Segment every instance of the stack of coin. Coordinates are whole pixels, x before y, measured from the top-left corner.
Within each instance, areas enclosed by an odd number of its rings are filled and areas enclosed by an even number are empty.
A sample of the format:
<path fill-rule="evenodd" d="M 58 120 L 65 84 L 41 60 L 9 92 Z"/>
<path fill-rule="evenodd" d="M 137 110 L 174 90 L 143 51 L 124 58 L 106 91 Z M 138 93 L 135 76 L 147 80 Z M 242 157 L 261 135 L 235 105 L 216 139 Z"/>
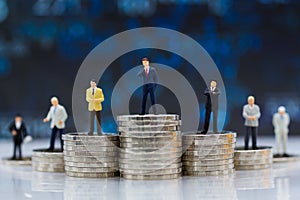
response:
<path fill-rule="evenodd" d="M 161 179 L 173 179 L 181 176 L 182 166 L 181 162 L 182 146 L 181 133 L 179 129 L 181 124 L 181 122 L 178 115 L 173 115 L 166 114 L 162 115 L 126 115 L 118 116 L 118 129 L 120 137 L 120 154 L 119 165 L 121 177 L 128 179 L 148 180 Z"/>
<path fill-rule="evenodd" d="M 117 135 L 110 134 L 98 135 L 76 134 L 63 134 L 64 146 L 64 152 L 65 170 L 67 175 L 72 177 L 93 178 L 104 178 L 118 176 L 118 159 L 119 139 Z"/>
<path fill-rule="evenodd" d="M 64 172 L 64 165 L 63 152 L 62 152 L 59 150 L 55 150 L 52 152 L 47 151 L 47 149 L 35 149 L 34 151 L 33 149 L 32 162 L 32 166 L 35 171 L 48 172 Z"/>
<path fill-rule="evenodd" d="M 246 150 L 243 148 L 236 148 L 235 150 L 234 157 L 234 161 L 236 170 L 249 170 L 264 169 L 269 168 L 271 167 L 273 162 L 272 159 L 273 158 L 272 147 L 260 147 L 254 150 Z"/>
<path fill-rule="evenodd" d="M 195 176 L 200 176 L 223 175 L 232 174 L 234 171 L 234 151 L 236 140 L 236 133 L 232 132 L 224 132 L 216 134 L 201 134 L 196 132 L 194 133 L 189 133 L 183 134 L 183 148 L 184 153 L 182 158 L 183 170 L 184 175 Z"/>

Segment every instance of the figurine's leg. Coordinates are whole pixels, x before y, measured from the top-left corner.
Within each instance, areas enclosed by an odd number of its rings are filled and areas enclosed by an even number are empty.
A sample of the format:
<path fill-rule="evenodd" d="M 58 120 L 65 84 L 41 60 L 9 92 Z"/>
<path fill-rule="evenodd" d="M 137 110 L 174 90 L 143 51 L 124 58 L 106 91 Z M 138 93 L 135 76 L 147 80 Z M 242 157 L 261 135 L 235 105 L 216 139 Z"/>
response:
<path fill-rule="evenodd" d="M 63 143 L 62 136 L 64 133 L 64 129 L 59 129 L 60 141 L 61 145 L 61 149 L 63 152 Z"/>
<path fill-rule="evenodd" d="M 18 146 L 19 150 L 19 159 L 22 160 L 22 150 L 21 146 L 22 144 L 20 142 Z"/>
<path fill-rule="evenodd" d="M 251 127 L 247 126 L 246 127 L 246 134 L 244 140 L 245 146 L 245 150 L 248 150 L 249 140 L 250 131 Z"/>
<path fill-rule="evenodd" d="M 252 135 L 252 149 L 255 149 L 253 150 L 257 149 L 257 127 L 251 127 L 252 131 L 251 129 Z"/>
<path fill-rule="evenodd" d="M 287 137 L 288 133 L 283 131 L 282 134 L 282 140 L 283 150 L 283 154 L 286 154 L 287 153 L 286 149 L 287 145 Z"/>
<path fill-rule="evenodd" d="M 277 154 L 280 154 L 280 147 L 281 139 L 281 135 L 279 131 L 275 131 L 276 143 L 276 148 Z"/>
<path fill-rule="evenodd" d="M 58 130 L 56 126 L 55 125 L 52 129 L 52 131 L 50 141 L 50 145 L 49 150 L 52 151 L 54 150 L 55 143 L 55 139 L 57 130 Z"/>
<path fill-rule="evenodd" d="M 145 86 L 143 86 L 143 94 L 142 105 L 141 114 L 144 115 L 145 114 L 146 104 L 148 93 L 148 88 L 145 88 Z"/>
<path fill-rule="evenodd" d="M 155 103 L 155 97 L 154 90 L 156 89 L 152 88 L 151 87 L 150 92 L 151 103 L 153 107 L 153 111 L 155 115 L 156 114 L 156 110 L 155 105 L 156 101 Z"/>
<path fill-rule="evenodd" d="M 89 135 L 93 135 L 94 129 L 94 121 L 95 111 L 93 110 L 94 111 L 90 111 L 90 128 L 88 134 Z"/>
<path fill-rule="evenodd" d="M 207 133 L 209 128 L 210 119 L 211 115 L 211 109 L 207 107 L 206 108 L 205 115 L 204 130 L 201 132 L 206 133 Z"/>
<path fill-rule="evenodd" d="M 217 127 L 218 119 L 218 111 L 219 110 L 215 109 L 213 111 L 213 131 L 214 133 L 218 133 L 218 125 Z"/>
<path fill-rule="evenodd" d="M 13 154 L 13 155 L 12 159 L 16 159 L 16 141 L 14 141 Z"/>
<path fill-rule="evenodd" d="M 98 135 L 102 135 L 102 128 L 101 115 L 100 111 L 96 111 L 96 117 L 97 129 L 97 133 Z"/>

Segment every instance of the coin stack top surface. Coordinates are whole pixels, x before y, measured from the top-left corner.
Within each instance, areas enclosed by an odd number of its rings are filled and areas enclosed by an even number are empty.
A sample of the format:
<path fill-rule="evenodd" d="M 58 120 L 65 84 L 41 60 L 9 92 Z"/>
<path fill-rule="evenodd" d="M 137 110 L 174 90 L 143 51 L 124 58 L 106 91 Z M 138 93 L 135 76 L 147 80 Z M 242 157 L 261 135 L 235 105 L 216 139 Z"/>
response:
<path fill-rule="evenodd" d="M 258 147 L 257 149 L 253 150 L 246 150 L 242 147 L 238 147 L 237 149 L 236 147 L 234 154 L 234 158 L 235 166 L 236 170 L 254 170 L 270 168 L 271 167 L 273 162 L 272 157 L 273 159 L 272 147 Z"/>
<path fill-rule="evenodd" d="M 120 168 L 120 176 L 127 179 L 143 180 L 166 179 L 173 179 L 181 176 L 182 168 L 181 160 L 182 148 L 182 144 L 180 128 L 181 122 L 178 115 L 166 114 L 164 115 L 123 115 L 117 117 L 120 140 L 119 169 Z"/>
<path fill-rule="evenodd" d="M 232 132 L 224 132 L 217 134 L 210 133 L 206 134 L 201 134 L 197 132 L 183 134 L 183 154 L 182 158 L 183 170 L 184 175 L 195 176 L 203 176 L 222 175 L 226 175 L 234 173 L 234 151 L 236 140 L 236 133 Z"/>
<path fill-rule="evenodd" d="M 47 151 L 47 149 L 35 149 L 34 151 L 33 149 L 32 162 L 32 166 L 35 171 L 48 172 L 64 172 L 64 165 L 63 152 L 60 151 L 62 150 L 55 150 L 52 152 Z"/>
<path fill-rule="evenodd" d="M 76 133 L 63 135 L 64 145 L 64 152 L 65 170 L 67 175 L 72 177 L 91 178 L 105 178 L 117 176 L 119 175 L 118 168 L 118 161 L 119 139 L 118 135 L 111 134 L 95 135 L 91 135 Z"/>

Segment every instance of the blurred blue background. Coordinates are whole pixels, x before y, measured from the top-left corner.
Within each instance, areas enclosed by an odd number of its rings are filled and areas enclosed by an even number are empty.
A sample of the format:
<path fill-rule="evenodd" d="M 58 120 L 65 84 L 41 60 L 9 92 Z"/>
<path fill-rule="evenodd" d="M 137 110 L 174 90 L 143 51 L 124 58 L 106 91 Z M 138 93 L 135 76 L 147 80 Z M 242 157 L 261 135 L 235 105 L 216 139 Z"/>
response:
<path fill-rule="evenodd" d="M 245 1 L 223 0 L 69 0 L 0 0 L 0 130 L 0 137 L 9 137 L 7 126 L 17 112 L 22 113 L 31 134 L 35 137 L 46 137 L 50 136 L 49 124 L 43 124 L 42 120 L 48 111 L 50 105 L 49 98 L 54 95 L 58 96 L 70 115 L 66 131 L 75 131 L 71 115 L 71 97 L 73 84 L 77 71 L 85 57 L 94 47 L 109 37 L 122 31 L 135 28 L 149 26 L 170 28 L 188 35 L 200 43 L 212 57 L 222 74 L 227 93 L 227 102 L 226 125 L 224 129 L 236 130 L 240 133 L 244 132 L 241 110 L 246 101 L 247 95 L 255 95 L 257 103 L 261 106 L 262 116 L 259 130 L 260 134 L 273 134 L 271 118 L 279 105 L 285 105 L 291 116 L 291 134 L 296 135 L 300 127 L 299 96 L 300 77 L 300 1 L 294 0 L 257 0 Z M 110 96 L 115 83 L 129 69 L 140 64 L 141 57 L 148 56 L 153 62 L 160 63 L 173 67 L 187 77 L 198 96 L 202 117 L 205 100 L 203 93 L 206 86 L 203 80 L 186 60 L 172 53 L 154 49 L 145 49 L 128 53 L 113 62 L 100 81 L 100 87 L 103 88 L 106 99 L 104 103 L 105 108 L 110 108 Z M 158 87 L 158 102 L 166 107 L 168 112 L 180 112 L 177 100 L 169 101 L 174 94 L 166 88 Z M 106 109 L 103 113 L 103 131 L 117 131 L 110 110 Z M 132 96 L 130 108 L 132 113 L 140 112 L 141 91 L 139 90 Z M 202 121 L 198 124 L 202 127 Z"/>

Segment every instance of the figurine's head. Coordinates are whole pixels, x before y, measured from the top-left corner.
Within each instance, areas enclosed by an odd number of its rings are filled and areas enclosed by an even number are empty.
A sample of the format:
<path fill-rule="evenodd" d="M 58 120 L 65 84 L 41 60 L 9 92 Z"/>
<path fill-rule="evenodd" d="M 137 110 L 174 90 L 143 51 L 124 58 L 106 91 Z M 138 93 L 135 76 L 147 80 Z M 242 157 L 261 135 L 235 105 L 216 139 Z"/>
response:
<path fill-rule="evenodd" d="M 278 109 L 278 113 L 282 115 L 285 114 L 286 110 L 287 109 L 283 106 L 280 106 Z"/>
<path fill-rule="evenodd" d="M 16 114 L 15 118 L 15 122 L 22 122 L 22 117 L 19 113 L 17 114 Z"/>
<path fill-rule="evenodd" d="M 255 100 L 254 96 L 249 96 L 248 99 L 248 104 L 252 106 L 253 104 L 254 106 Z"/>
<path fill-rule="evenodd" d="M 57 106 L 59 103 L 59 101 L 57 97 L 52 97 L 51 99 L 51 103 L 53 106 Z"/>
<path fill-rule="evenodd" d="M 150 62 L 148 58 L 146 57 L 145 56 L 142 60 L 142 65 L 145 67 L 149 67 L 149 62 Z"/>
<path fill-rule="evenodd" d="M 216 80 L 212 80 L 210 84 L 211 87 L 213 88 L 217 86 L 217 84 Z"/>
<path fill-rule="evenodd" d="M 94 80 L 93 78 L 90 82 L 90 86 L 93 88 L 95 88 L 97 85 L 95 78 Z"/>

